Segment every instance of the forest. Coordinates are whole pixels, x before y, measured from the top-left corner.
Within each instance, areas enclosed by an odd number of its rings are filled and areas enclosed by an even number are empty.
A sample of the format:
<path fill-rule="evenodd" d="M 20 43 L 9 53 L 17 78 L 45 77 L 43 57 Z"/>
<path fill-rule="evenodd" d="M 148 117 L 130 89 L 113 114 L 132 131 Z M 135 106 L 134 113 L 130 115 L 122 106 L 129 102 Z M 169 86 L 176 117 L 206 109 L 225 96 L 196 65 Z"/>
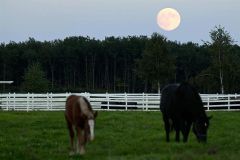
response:
<path fill-rule="evenodd" d="M 24 93 L 29 92 L 34 93 L 57 92 L 89 92 L 93 93 L 112 92 L 118 93 L 122 92 L 133 93 L 139 93 L 143 92 L 156 93 L 165 85 L 169 83 L 173 83 L 188 82 L 192 84 L 202 93 L 240 93 L 240 46 L 235 43 L 229 32 L 227 32 L 223 26 L 217 26 L 209 32 L 210 41 L 203 42 L 201 45 L 192 42 L 184 43 L 169 40 L 161 34 L 154 33 L 150 36 L 107 37 L 103 40 L 80 36 L 68 37 L 62 40 L 58 39 L 51 41 L 39 41 L 32 38 L 22 42 L 17 42 L 12 41 L 6 44 L 1 42 L 0 47 L 0 81 L 10 80 L 15 82 L 10 85 L 1 84 L 1 92 L 9 92 Z"/>

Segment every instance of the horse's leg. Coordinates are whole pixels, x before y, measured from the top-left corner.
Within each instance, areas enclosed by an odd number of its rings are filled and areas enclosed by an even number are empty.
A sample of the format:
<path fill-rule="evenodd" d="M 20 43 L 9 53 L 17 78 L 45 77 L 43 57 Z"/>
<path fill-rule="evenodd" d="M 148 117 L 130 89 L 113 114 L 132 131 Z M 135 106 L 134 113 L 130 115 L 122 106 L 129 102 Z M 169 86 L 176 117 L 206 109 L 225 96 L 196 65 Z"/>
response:
<path fill-rule="evenodd" d="M 169 119 L 165 116 L 163 116 L 164 123 L 165 127 L 166 137 L 166 141 L 169 142 L 170 140 L 169 136 L 170 130 L 170 126 Z"/>
<path fill-rule="evenodd" d="M 180 141 L 180 126 L 181 122 L 178 121 L 180 120 L 174 120 L 174 122 L 173 122 L 176 133 L 175 141 L 178 142 Z"/>
<path fill-rule="evenodd" d="M 71 123 L 71 122 L 68 121 L 66 116 L 67 126 L 69 131 L 70 141 L 70 151 L 69 155 L 73 155 L 74 153 L 74 134 L 73 127 Z"/>
<path fill-rule="evenodd" d="M 187 123 L 186 125 L 187 121 L 185 120 L 181 120 L 180 125 L 180 130 L 183 136 L 183 141 L 186 142 L 186 137 Z"/>
<path fill-rule="evenodd" d="M 79 145 L 78 151 L 80 155 L 86 154 L 85 153 L 85 141 L 84 130 L 83 130 L 79 127 L 77 127 L 78 141 L 78 147 Z"/>
<path fill-rule="evenodd" d="M 176 134 L 175 141 L 178 142 L 180 141 L 180 129 L 178 128 L 176 128 Z"/>
<path fill-rule="evenodd" d="M 90 139 L 90 130 L 88 125 L 85 125 L 84 132 L 84 143 L 86 144 Z"/>
<path fill-rule="evenodd" d="M 191 121 L 186 121 L 185 128 L 183 135 L 183 142 L 187 142 L 190 130 L 192 123 Z"/>

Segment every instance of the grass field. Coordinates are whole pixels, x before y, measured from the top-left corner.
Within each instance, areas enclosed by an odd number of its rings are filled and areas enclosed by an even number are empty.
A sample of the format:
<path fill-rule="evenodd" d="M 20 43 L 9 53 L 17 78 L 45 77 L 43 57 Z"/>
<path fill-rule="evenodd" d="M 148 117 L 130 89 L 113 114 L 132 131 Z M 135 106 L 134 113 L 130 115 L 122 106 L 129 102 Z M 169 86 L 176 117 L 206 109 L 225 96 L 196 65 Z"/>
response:
<path fill-rule="evenodd" d="M 107 160 L 123 160 L 127 159 L 132 160 L 162 160 L 166 159 L 187 160 L 196 159 L 200 160 L 207 159 L 211 159 L 216 160 L 221 159 L 228 160 L 239 159 L 240 155 L 240 112 L 207 112 L 214 116 L 211 122 L 207 144 L 199 144 L 191 132 L 188 144 L 174 142 L 166 143 L 161 114 L 160 112 L 100 112 L 97 120 L 95 133 L 96 137 L 95 141 L 87 145 L 87 155 L 70 157 L 68 155 L 69 139 L 64 117 L 62 112 L 0 112 L 0 160 L 12 159 L 21 160 L 37 159 L 56 160 L 76 159 Z M 171 138 L 174 139 L 173 133 Z"/>

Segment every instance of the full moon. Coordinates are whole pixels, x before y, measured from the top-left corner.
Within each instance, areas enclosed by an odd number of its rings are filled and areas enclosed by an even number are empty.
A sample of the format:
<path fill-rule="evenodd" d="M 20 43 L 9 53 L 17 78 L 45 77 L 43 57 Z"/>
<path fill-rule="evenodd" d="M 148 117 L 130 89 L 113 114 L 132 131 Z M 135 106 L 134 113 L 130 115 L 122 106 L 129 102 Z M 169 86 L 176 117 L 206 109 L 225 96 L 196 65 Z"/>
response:
<path fill-rule="evenodd" d="M 157 16 L 157 22 L 160 28 L 161 27 L 163 29 L 167 31 L 171 31 L 176 29 L 180 25 L 181 19 L 180 15 L 175 9 L 171 8 L 166 8 L 161 10 L 160 10 Z"/>

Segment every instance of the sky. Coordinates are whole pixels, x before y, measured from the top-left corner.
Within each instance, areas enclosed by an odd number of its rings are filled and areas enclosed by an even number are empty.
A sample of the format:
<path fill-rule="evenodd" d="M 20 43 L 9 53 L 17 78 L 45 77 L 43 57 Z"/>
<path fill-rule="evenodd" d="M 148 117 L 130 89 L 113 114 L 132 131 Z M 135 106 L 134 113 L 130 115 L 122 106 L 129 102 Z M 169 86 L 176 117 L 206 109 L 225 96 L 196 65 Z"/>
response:
<path fill-rule="evenodd" d="M 69 36 L 90 36 L 91 38 L 102 39 L 108 36 L 121 36 L 145 35 L 149 36 L 154 32 L 160 33 L 170 40 L 174 41 L 185 42 L 192 41 L 200 44 L 204 41 L 209 41 L 209 33 L 215 26 L 220 25 L 226 29 L 238 44 L 240 44 L 240 0 L 0 0 L 0 42 L 9 43 L 9 41 L 26 41 L 30 36 L 41 41 L 47 40 L 48 41 L 56 39 L 63 39 Z M 175 8 L 181 14 L 181 24 L 175 31 L 164 31 L 157 25 L 156 18 L 159 11 L 165 7 Z"/>

